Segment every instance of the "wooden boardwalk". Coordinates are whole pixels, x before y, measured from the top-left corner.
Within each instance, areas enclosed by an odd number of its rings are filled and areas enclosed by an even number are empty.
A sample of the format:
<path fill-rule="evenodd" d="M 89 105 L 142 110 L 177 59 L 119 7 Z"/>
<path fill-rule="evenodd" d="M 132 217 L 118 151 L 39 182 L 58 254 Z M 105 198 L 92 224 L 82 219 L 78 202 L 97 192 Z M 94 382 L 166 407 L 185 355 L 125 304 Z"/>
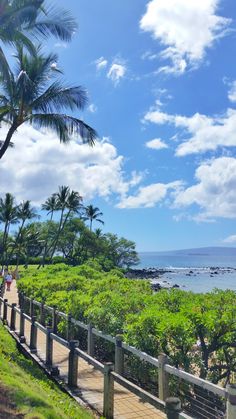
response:
<path fill-rule="evenodd" d="M 159 411 L 149 404 L 148 403 L 144 403 L 136 396 L 123 387 L 115 383 L 114 408 L 114 419 L 147 419 L 147 417 L 151 419 L 162 419 L 167 417 L 163 412 Z M 78 387 L 76 394 L 86 403 L 97 410 L 101 415 L 103 410 L 103 374 L 83 360 L 79 357 L 78 374 Z M 68 370 L 68 350 L 64 347 L 54 341 L 53 344 L 53 365 L 59 367 L 60 375 L 66 382 Z M 40 359 L 44 361 L 45 359 L 45 355 L 46 341 L 44 333 L 39 330 L 38 329 L 37 344 L 38 349 L 37 354 Z M 13 281 L 10 292 L 5 292 L 4 298 L 7 298 L 9 303 L 18 303 L 18 297 L 16 283 Z M 25 319 L 25 331 L 26 343 L 29 344 L 30 334 L 30 323 Z M 19 316 L 17 313 L 16 318 L 16 331 L 19 331 Z M 10 320 L 10 310 L 8 310 L 8 323 Z"/>

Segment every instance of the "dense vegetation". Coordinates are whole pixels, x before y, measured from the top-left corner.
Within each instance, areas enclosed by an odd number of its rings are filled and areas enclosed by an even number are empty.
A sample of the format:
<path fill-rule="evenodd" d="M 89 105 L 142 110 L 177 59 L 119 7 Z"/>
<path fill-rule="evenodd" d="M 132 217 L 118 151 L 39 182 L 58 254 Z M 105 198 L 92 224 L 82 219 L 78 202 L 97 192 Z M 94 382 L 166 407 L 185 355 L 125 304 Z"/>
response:
<path fill-rule="evenodd" d="M 104 224 L 100 210 L 92 205 L 84 206 L 83 199 L 79 193 L 66 186 L 60 186 L 58 192 L 51 195 L 42 206 L 42 210 L 46 212 L 49 218 L 46 222 L 32 221 L 39 217 L 36 211 L 28 200 L 20 203 L 16 203 L 14 196 L 8 192 L 4 198 L 0 198 L 0 225 L 3 229 L 0 233 L 0 261 L 2 265 L 15 264 L 36 264 L 43 266 L 48 263 L 65 262 L 72 265 L 79 265 L 91 258 L 98 258 L 104 269 L 108 270 L 114 267 L 128 267 L 138 262 L 138 258 L 135 248 L 135 243 L 122 237 L 110 233 L 104 234 L 100 228 L 92 230 L 94 221 Z"/>
<path fill-rule="evenodd" d="M 171 359 L 174 365 L 198 374 L 203 378 L 207 378 L 216 383 L 220 382 L 226 385 L 236 371 L 236 355 L 235 351 L 236 333 L 236 292 L 218 290 L 205 294 L 198 294 L 174 289 L 170 291 L 163 290 L 153 295 L 148 281 L 142 281 L 126 279 L 119 270 L 112 270 L 104 273 L 97 262 L 92 261 L 87 264 L 77 267 L 71 267 L 63 265 L 50 266 L 38 271 L 33 267 L 27 270 L 22 271 L 21 278 L 18 283 L 19 289 L 39 301 L 43 301 L 50 305 L 55 305 L 63 311 L 72 313 L 73 317 L 86 322 L 90 321 L 102 331 L 112 334 L 123 333 L 125 340 L 137 347 L 156 357 L 162 352 L 166 353 Z"/>
<path fill-rule="evenodd" d="M 39 418 L 61 419 L 74 418 L 88 419 L 93 416 L 83 409 L 46 377 L 44 373 L 28 359 L 18 352 L 14 341 L 1 325 L 0 328 L 0 390 L 1 396 L 0 417 L 9 417 Z"/>

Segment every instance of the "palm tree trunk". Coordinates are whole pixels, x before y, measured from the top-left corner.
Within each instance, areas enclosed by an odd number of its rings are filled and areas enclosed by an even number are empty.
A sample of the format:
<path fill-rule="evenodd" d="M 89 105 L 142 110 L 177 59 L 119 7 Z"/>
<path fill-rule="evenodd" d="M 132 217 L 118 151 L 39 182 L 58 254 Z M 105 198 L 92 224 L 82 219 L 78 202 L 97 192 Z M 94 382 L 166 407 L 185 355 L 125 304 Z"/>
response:
<path fill-rule="evenodd" d="M 9 234 L 10 224 L 10 222 L 8 222 L 7 225 L 6 234 L 5 241 L 4 245 L 6 249 L 5 256 L 5 264 L 7 267 L 8 269 L 8 259 L 7 246 L 7 242 Z"/>
<path fill-rule="evenodd" d="M 92 218 L 90 218 L 90 231 L 92 231 Z"/>
<path fill-rule="evenodd" d="M 53 248 L 50 259 L 50 263 L 52 263 L 53 256 L 55 252 L 58 242 L 61 231 L 62 225 L 63 224 L 64 226 L 63 221 L 64 210 L 65 210 L 63 207 L 61 214 L 59 226 L 56 237 L 52 245 Z"/>
<path fill-rule="evenodd" d="M 0 149 L 0 159 L 2 158 L 8 148 L 12 137 L 14 133 L 19 125 L 14 121 L 11 126 L 8 132 L 5 140 L 1 148 Z"/>
<path fill-rule="evenodd" d="M 3 238 L 2 243 L 2 270 L 4 267 L 4 260 L 5 250 L 5 246 L 7 238 L 7 234 L 8 222 L 6 221 L 4 228 Z"/>
<path fill-rule="evenodd" d="M 47 251 L 51 249 L 48 249 L 48 240 L 47 238 L 45 245 L 43 255 L 42 260 L 39 265 L 38 268 L 39 269 L 42 264 L 43 268 L 45 265 L 45 260 L 47 255 Z M 52 211 L 50 219 L 51 222 L 53 218 L 53 211 Z"/>

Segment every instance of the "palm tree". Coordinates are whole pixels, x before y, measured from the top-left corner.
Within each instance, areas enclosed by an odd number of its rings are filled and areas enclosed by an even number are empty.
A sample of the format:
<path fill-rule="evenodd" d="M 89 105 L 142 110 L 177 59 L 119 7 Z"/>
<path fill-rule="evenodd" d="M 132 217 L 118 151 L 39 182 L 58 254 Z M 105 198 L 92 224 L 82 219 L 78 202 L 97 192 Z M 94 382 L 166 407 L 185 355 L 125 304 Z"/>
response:
<path fill-rule="evenodd" d="M 88 220 L 90 221 L 90 225 L 89 227 L 91 232 L 92 230 L 92 224 L 94 220 L 102 224 L 104 224 L 104 221 L 97 217 L 103 216 L 103 215 L 102 211 L 101 213 L 98 207 L 94 207 L 93 205 L 87 205 L 89 206 L 85 207 L 85 215 L 84 219 L 85 221 Z"/>
<path fill-rule="evenodd" d="M 37 213 L 36 213 L 34 208 L 31 207 L 31 204 L 29 200 L 27 200 L 20 203 L 20 204 L 17 208 L 17 220 L 21 220 L 21 224 L 19 228 L 19 230 L 14 241 L 14 245 L 9 255 L 9 259 L 10 259 L 15 250 L 15 248 L 18 244 L 18 242 L 21 238 L 22 232 L 24 227 L 27 220 L 30 220 L 37 217 Z"/>
<path fill-rule="evenodd" d="M 77 28 L 77 24 L 73 16 L 67 11 L 48 5 L 45 0 L 0 0 L 0 39 L 3 43 L 12 44 L 20 44 L 25 46 L 31 53 L 35 53 L 34 40 L 40 38 L 38 37 L 44 38 L 52 35 L 64 41 L 70 41 Z M 2 49 L 0 46 L 0 71 L 4 74 L 6 70 L 6 59 Z"/>
<path fill-rule="evenodd" d="M 93 146 L 97 135 L 94 129 L 78 118 L 64 113 L 64 110 L 69 108 L 72 111 L 82 110 L 87 102 L 87 95 L 84 89 L 80 86 L 66 86 L 58 79 L 49 84 L 49 80 L 58 73 L 55 63 L 58 57 L 55 54 L 43 55 L 39 48 L 36 55 L 28 55 L 24 53 L 22 48 L 18 48 L 16 57 L 17 63 L 15 75 L 8 66 L 7 76 L 0 77 L 0 124 L 2 121 L 11 125 L 0 149 L 0 159 L 2 158 L 10 144 L 13 135 L 20 126 L 25 123 L 31 124 L 38 128 L 45 128 L 54 131 L 62 143 L 68 143 L 73 135 L 79 135 L 83 142 Z"/>
<path fill-rule="evenodd" d="M 94 233 L 97 239 L 98 238 L 99 239 L 103 237 L 102 229 L 98 228 L 96 229 L 95 229 Z"/>
<path fill-rule="evenodd" d="M 18 208 L 15 204 L 15 199 L 12 194 L 8 193 L 6 193 L 5 198 L 6 199 L 0 198 L 0 222 L 4 223 L 4 230 L 2 242 L 2 266 L 8 262 L 7 247 L 7 243 L 9 232 L 9 231 L 11 224 L 14 224 L 18 222 Z"/>
<path fill-rule="evenodd" d="M 78 213 L 82 206 L 82 198 L 78 192 L 72 190 L 71 192 L 68 186 L 60 186 L 59 191 L 56 195 L 57 202 L 56 205 L 57 210 L 61 210 L 61 212 L 58 230 L 52 247 L 51 256 L 51 263 L 57 246 L 59 238 L 65 227 L 67 221 L 72 214 Z M 67 213 L 64 212 L 68 209 Z"/>
<path fill-rule="evenodd" d="M 44 210 L 47 211 L 47 215 L 51 214 L 50 219 L 50 221 L 52 221 L 54 213 L 57 207 L 57 205 L 56 192 L 49 197 L 41 207 L 43 211 Z"/>
<path fill-rule="evenodd" d="M 44 205 L 43 203 L 41 209 L 47 211 L 47 215 L 51 214 L 50 215 L 50 221 L 52 221 L 54 213 L 57 209 L 57 198 L 56 193 L 54 193 L 45 201 Z M 40 263 L 39 268 L 42 264 L 43 267 L 45 264 L 45 260 L 47 255 L 48 249 L 48 245 L 50 236 L 48 233 L 47 238 L 45 241 L 43 255 L 42 260 Z"/>

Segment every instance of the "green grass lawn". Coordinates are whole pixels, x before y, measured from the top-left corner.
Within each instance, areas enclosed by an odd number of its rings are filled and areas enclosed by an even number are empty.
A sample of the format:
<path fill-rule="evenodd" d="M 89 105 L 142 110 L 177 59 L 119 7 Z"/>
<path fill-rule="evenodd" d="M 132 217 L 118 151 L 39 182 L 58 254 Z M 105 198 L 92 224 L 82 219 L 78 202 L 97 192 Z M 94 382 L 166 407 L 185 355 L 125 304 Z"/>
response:
<path fill-rule="evenodd" d="M 10 418 L 41 419 L 46 418 L 50 419 L 69 418 L 91 419 L 93 417 L 91 413 L 82 408 L 67 395 L 56 386 L 31 360 L 26 358 L 17 350 L 15 341 L 7 332 L 1 324 L 0 327 L 0 417 Z"/>

